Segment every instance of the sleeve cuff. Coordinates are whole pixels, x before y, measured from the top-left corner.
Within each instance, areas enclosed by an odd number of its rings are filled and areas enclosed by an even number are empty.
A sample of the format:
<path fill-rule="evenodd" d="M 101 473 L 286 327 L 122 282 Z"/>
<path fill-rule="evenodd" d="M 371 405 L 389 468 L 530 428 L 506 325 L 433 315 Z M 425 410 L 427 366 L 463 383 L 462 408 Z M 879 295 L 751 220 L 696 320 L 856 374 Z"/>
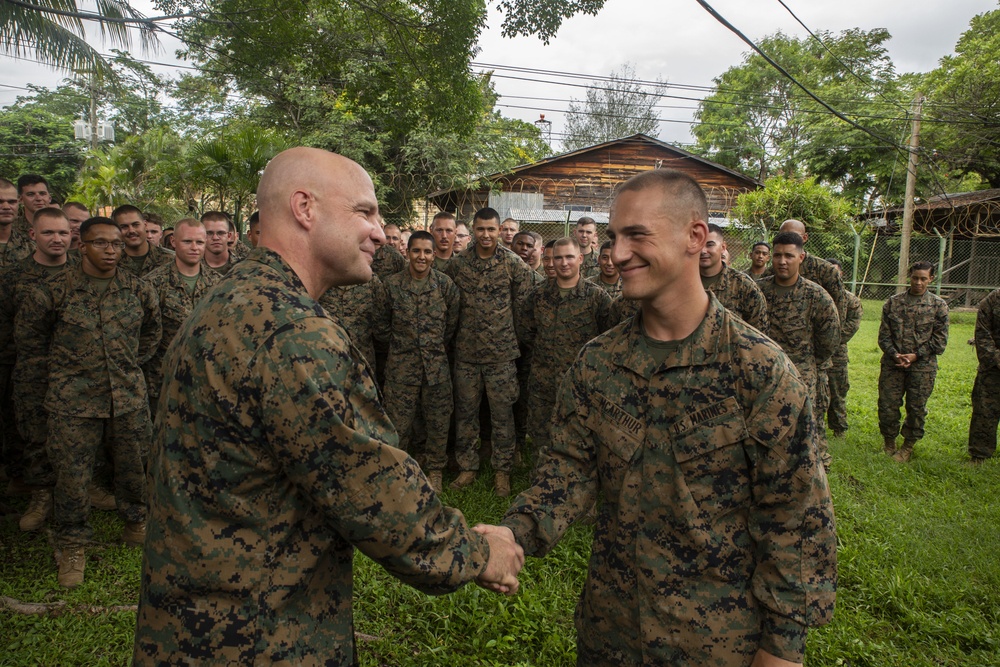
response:
<path fill-rule="evenodd" d="M 807 627 L 789 618 L 772 613 L 765 613 L 763 624 L 760 648 L 775 656 L 791 662 L 803 663 L 807 634 Z"/>
<path fill-rule="evenodd" d="M 522 513 L 508 513 L 502 520 L 501 525 L 510 528 L 513 533 L 517 542 L 524 550 L 526 555 L 534 555 L 538 552 L 537 542 L 535 538 L 535 525 L 531 518 L 527 515 Z"/>

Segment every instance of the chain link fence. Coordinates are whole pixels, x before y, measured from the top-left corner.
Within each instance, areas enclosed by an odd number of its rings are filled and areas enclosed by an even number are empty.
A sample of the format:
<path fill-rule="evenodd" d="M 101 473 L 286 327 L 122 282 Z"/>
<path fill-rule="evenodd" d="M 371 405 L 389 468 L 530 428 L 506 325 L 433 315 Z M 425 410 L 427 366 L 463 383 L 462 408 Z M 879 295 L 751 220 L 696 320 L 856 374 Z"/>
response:
<path fill-rule="evenodd" d="M 1000 287 L 1000 239 L 984 238 L 960 238 L 914 234 L 910 241 L 909 262 L 928 261 L 937 268 L 932 290 L 949 303 L 951 308 L 973 307 L 992 290 Z M 860 226 L 844 232 L 810 235 L 805 247 L 810 253 L 823 258 L 835 258 L 841 261 L 844 284 L 855 294 L 866 299 L 884 300 L 898 291 L 898 286 L 907 284 L 905 268 L 901 281 L 899 277 L 900 234 L 884 234 L 879 228 Z M 770 243 L 776 231 L 732 225 L 725 228 L 731 267 L 745 271 L 750 265 L 750 253 L 754 243 L 761 240 Z"/>

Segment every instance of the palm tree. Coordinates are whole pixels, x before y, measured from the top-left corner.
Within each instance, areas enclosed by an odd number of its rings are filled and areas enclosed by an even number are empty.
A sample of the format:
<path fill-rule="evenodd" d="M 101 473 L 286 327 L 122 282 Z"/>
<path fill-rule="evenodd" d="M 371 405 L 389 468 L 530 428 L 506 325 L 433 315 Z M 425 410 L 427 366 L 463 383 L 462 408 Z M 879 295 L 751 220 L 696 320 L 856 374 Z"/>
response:
<path fill-rule="evenodd" d="M 128 49 L 132 42 L 132 29 L 138 30 L 142 50 L 146 51 L 156 43 L 156 19 L 148 19 L 130 6 L 127 0 L 95 0 L 96 12 L 80 11 L 75 0 L 0 0 L 0 51 L 13 56 L 34 55 L 39 61 L 58 69 L 114 78 L 107 60 L 87 42 L 84 21 L 97 23 L 102 36 L 108 38 L 112 44 Z"/>

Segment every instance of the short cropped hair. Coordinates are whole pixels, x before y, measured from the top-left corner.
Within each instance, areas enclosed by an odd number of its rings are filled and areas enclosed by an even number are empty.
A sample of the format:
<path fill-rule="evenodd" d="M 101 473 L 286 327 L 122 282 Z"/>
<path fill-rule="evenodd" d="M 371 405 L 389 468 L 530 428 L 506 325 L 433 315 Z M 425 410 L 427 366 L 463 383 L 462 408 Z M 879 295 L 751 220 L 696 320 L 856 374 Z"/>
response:
<path fill-rule="evenodd" d="M 908 275 L 912 274 L 913 271 L 918 270 L 928 270 L 931 276 L 935 275 L 935 266 L 931 262 L 925 261 L 917 261 L 910 266 L 908 271 Z"/>
<path fill-rule="evenodd" d="M 423 230 L 413 231 L 407 242 L 407 250 L 411 249 L 413 242 L 423 240 L 432 242 L 432 248 L 435 241 L 433 235 L 426 231 Z"/>
<path fill-rule="evenodd" d="M 794 245 L 799 251 L 803 251 L 804 247 L 804 242 L 801 235 L 795 232 L 785 231 L 778 234 L 773 238 L 772 242 L 774 246 L 781 245 Z"/>
<path fill-rule="evenodd" d="M 125 204 L 119 206 L 113 210 L 110 217 L 115 223 L 117 226 L 117 218 L 121 215 L 132 213 L 137 213 L 144 222 L 146 218 L 140 208 L 130 204 Z M 81 225 L 81 235 L 83 228 Z"/>
<path fill-rule="evenodd" d="M 48 188 L 49 184 L 48 182 L 43 176 L 36 174 L 24 174 L 17 179 L 17 186 L 18 194 L 20 195 L 25 187 L 41 183 L 46 185 Z"/>
<path fill-rule="evenodd" d="M 616 193 L 616 198 L 626 192 L 637 192 L 654 186 L 668 191 L 676 202 L 671 208 L 677 208 L 677 204 L 682 204 L 688 208 L 693 215 L 707 223 L 709 218 L 707 199 L 701 186 L 695 179 L 683 172 L 671 169 L 654 169 L 634 175 L 620 185 Z"/>
<path fill-rule="evenodd" d="M 111 218 L 99 216 L 95 216 L 86 220 L 81 224 L 80 231 L 80 237 L 83 238 L 92 227 L 103 225 L 111 226 L 118 230 L 119 228 L 118 224 Z"/>
<path fill-rule="evenodd" d="M 842 268 L 842 264 L 840 260 L 836 258 L 832 257 L 826 259 L 827 262 L 836 266 L 840 268 Z"/>
<path fill-rule="evenodd" d="M 487 206 L 476 211 L 473 217 L 473 226 L 476 220 L 496 220 L 499 224 L 500 218 L 499 213 L 494 209 Z"/>
<path fill-rule="evenodd" d="M 765 241 L 761 240 L 755 242 L 752 247 L 752 250 L 755 250 L 758 246 L 762 246 L 766 247 L 769 252 L 771 249 L 771 245 Z"/>
<path fill-rule="evenodd" d="M 556 239 L 553 243 L 553 249 L 557 246 L 561 246 L 570 245 L 574 246 L 578 252 L 581 251 L 581 248 L 578 240 L 572 237 L 563 237 Z"/>

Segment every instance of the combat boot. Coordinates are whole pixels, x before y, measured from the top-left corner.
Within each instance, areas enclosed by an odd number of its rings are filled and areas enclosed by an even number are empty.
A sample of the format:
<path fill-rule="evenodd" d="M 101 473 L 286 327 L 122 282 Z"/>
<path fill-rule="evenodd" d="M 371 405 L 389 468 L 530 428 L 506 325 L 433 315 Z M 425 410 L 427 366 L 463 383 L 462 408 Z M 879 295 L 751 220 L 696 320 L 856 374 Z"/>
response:
<path fill-rule="evenodd" d="M 123 532 L 123 540 L 127 546 L 143 547 L 146 534 L 146 525 L 144 520 L 137 522 L 126 522 Z"/>
<path fill-rule="evenodd" d="M 95 484 L 88 489 L 91 506 L 94 509 L 105 511 L 115 511 L 117 507 L 114 495 L 110 493 L 105 489 Z"/>
<path fill-rule="evenodd" d="M 510 475 L 506 472 L 497 472 L 495 478 L 495 482 L 494 486 L 495 494 L 499 497 L 508 497 L 510 494 Z"/>
<path fill-rule="evenodd" d="M 897 450 L 896 443 L 896 439 L 894 438 L 884 437 L 884 451 L 887 455 L 892 456 L 896 455 Z"/>
<path fill-rule="evenodd" d="M 477 475 L 476 471 L 464 471 L 450 484 L 450 489 L 457 490 L 468 487 L 474 483 Z"/>
<path fill-rule="evenodd" d="M 51 489 L 33 490 L 30 502 L 26 511 L 20 519 L 19 524 L 21 530 L 26 532 L 36 530 L 42 527 L 51 513 L 53 506 L 53 497 Z"/>
<path fill-rule="evenodd" d="M 430 485 L 436 493 L 440 493 L 443 489 L 443 476 L 442 471 L 438 470 L 428 471 L 428 481 Z"/>
<path fill-rule="evenodd" d="M 908 440 L 904 439 L 902 446 L 897 451 L 893 458 L 898 462 L 905 463 L 910 461 L 916 441 L 914 440 Z"/>
<path fill-rule="evenodd" d="M 74 588 L 80 585 L 84 581 L 85 561 L 85 555 L 83 547 L 68 548 L 63 550 L 58 560 L 58 571 L 57 580 L 59 585 L 65 588 Z"/>

